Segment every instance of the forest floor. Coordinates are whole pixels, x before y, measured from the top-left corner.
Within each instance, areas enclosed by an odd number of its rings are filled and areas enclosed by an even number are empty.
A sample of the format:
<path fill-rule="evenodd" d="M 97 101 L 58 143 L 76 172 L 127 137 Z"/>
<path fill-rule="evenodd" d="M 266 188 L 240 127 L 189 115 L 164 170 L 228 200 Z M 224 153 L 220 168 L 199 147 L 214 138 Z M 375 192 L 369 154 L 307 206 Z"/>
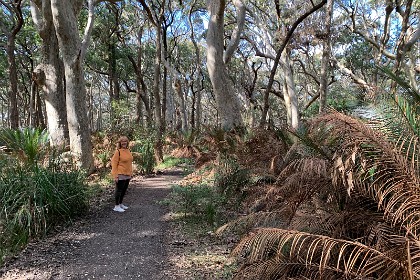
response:
<path fill-rule="evenodd" d="M 124 203 L 130 207 L 126 212 L 120 213 L 112 211 L 113 190 L 111 186 L 104 192 L 105 202 L 92 210 L 88 216 L 69 227 L 40 241 L 31 243 L 17 256 L 7 262 L 0 270 L 0 279 L 5 280 L 20 279 L 150 279 L 230 279 L 231 269 L 228 260 L 229 249 L 214 237 L 211 232 L 196 234 L 190 234 L 182 230 L 182 224 L 161 201 L 167 197 L 171 190 L 171 185 L 183 179 L 183 171 L 179 169 L 171 169 L 153 177 L 134 177 L 130 183 Z"/>

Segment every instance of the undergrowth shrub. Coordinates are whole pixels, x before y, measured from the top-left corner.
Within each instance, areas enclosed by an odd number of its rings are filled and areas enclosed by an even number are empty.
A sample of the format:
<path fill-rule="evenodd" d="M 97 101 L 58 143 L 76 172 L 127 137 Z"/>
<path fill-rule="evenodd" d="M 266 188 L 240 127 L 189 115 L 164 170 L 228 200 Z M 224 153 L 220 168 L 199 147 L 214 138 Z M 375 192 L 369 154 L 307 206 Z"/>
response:
<path fill-rule="evenodd" d="M 250 184 L 250 174 L 248 169 L 244 168 L 234 159 L 227 157 L 222 157 L 216 170 L 215 175 L 214 184 L 219 193 L 226 199 L 226 207 L 238 207 L 244 197 L 244 195 L 248 185 Z"/>
<path fill-rule="evenodd" d="M 179 166 L 188 167 L 193 165 L 193 160 L 189 158 L 181 158 L 168 156 L 164 156 L 163 162 L 162 162 L 156 167 L 159 169 L 165 169 Z M 188 168 L 184 168 L 188 170 L 185 171 L 189 171 Z"/>
<path fill-rule="evenodd" d="M 141 140 L 137 140 L 134 146 L 130 148 L 131 151 L 135 153 L 140 153 L 141 155 L 141 160 L 137 161 L 135 160 L 136 163 L 140 166 L 144 173 L 149 174 L 153 172 L 154 168 L 156 165 L 156 161 L 155 157 L 154 152 L 153 140 L 149 138 L 146 138 Z"/>
<path fill-rule="evenodd" d="M 97 157 L 100 163 L 104 168 L 112 156 L 111 152 L 106 150 L 102 152 L 98 154 L 97 153 Z"/>
<path fill-rule="evenodd" d="M 73 170 L 59 170 L 51 166 L 26 168 L 16 165 L 4 172 L 0 172 L 0 227 L 1 231 L 0 240 L 2 251 L 0 251 L 0 264 L 5 255 L 16 251 L 25 245 L 32 239 L 44 236 L 51 229 L 55 226 L 71 222 L 74 217 L 78 216 L 86 211 L 88 207 L 87 186 L 84 181 L 85 176 L 81 172 Z"/>
<path fill-rule="evenodd" d="M 181 185 L 176 185 L 172 187 L 172 191 L 169 198 L 165 202 L 170 205 L 174 212 L 183 213 L 185 218 L 190 218 L 194 220 L 198 220 L 203 221 L 211 225 L 216 225 L 220 215 L 223 201 L 224 201 L 223 197 L 211 186 L 203 184 L 194 185 L 193 183 L 185 186 Z"/>

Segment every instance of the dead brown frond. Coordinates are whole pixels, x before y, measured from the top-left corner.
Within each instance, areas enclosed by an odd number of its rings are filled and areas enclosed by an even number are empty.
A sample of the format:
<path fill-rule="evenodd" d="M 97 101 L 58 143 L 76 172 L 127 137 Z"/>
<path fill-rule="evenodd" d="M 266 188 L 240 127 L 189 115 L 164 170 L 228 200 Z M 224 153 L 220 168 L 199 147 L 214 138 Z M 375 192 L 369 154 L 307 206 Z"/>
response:
<path fill-rule="evenodd" d="M 306 280 L 312 280 L 316 279 L 329 280 L 346 280 L 350 279 L 367 280 L 373 280 L 378 279 L 373 277 L 363 277 L 353 273 L 343 273 L 334 267 L 327 267 L 321 272 L 318 266 L 307 264 L 292 262 L 285 262 L 277 258 L 248 265 L 244 265 L 235 276 L 233 280 Z"/>
<path fill-rule="evenodd" d="M 172 157 L 179 158 L 194 158 L 198 157 L 200 153 L 199 153 L 198 149 L 192 146 L 181 146 L 183 147 L 178 147 L 173 149 L 170 154 Z"/>
<path fill-rule="evenodd" d="M 279 260 L 270 263 L 275 266 L 277 262 L 286 263 L 299 263 L 309 267 L 317 266 L 320 274 L 325 273 L 333 268 L 336 273 L 344 275 L 351 276 L 373 277 L 376 279 L 409 279 L 406 264 L 401 258 L 406 250 L 404 246 L 397 246 L 391 251 L 382 252 L 358 242 L 331 238 L 327 236 L 317 235 L 298 231 L 269 228 L 262 228 L 253 232 L 243 239 L 233 251 L 231 254 L 245 258 L 245 263 L 251 264 L 264 262 L 270 260 Z M 397 244 L 402 245 L 398 240 L 402 241 L 399 236 L 396 240 Z M 414 277 L 420 277 L 417 273 Z"/>
<path fill-rule="evenodd" d="M 274 173 L 279 172 L 281 168 L 282 162 L 281 157 L 287 152 L 287 145 L 275 132 L 275 131 L 263 129 L 255 129 L 250 133 L 251 137 L 240 146 L 242 148 L 238 150 L 238 156 L 241 164 L 250 169 L 259 168 L 268 170 L 272 168 Z"/>
<path fill-rule="evenodd" d="M 391 142 L 382 132 L 374 130 L 369 124 L 337 112 L 330 112 L 311 121 L 299 140 L 281 158 L 281 169 L 275 183 L 266 185 L 253 193 L 252 200 L 258 208 L 250 214 L 225 225 L 220 231 L 233 231 L 235 227 L 254 230 L 238 244 L 232 255 L 243 257 L 245 263 L 235 279 L 321 279 L 420 279 L 420 194 L 418 151 L 418 140 L 414 137 Z M 263 229 L 254 229 L 259 226 L 272 227 Z"/>
<path fill-rule="evenodd" d="M 346 185 L 350 194 L 355 187 L 364 188 L 378 204 L 378 208 L 384 211 L 384 216 L 394 225 L 399 225 L 405 228 L 407 232 L 417 237 L 420 223 L 420 186 L 418 170 L 413 168 L 418 164 L 408 160 L 408 155 L 399 153 L 400 151 L 394 144 L 387 141 L 385 135 L 372 129 L 360 121 L 336 112 L 319 118 L 319 120 L 331 125 L 331 132 L 342 137 L 334 158 L 336 172 L 334 176 L 336 182 Z"/>

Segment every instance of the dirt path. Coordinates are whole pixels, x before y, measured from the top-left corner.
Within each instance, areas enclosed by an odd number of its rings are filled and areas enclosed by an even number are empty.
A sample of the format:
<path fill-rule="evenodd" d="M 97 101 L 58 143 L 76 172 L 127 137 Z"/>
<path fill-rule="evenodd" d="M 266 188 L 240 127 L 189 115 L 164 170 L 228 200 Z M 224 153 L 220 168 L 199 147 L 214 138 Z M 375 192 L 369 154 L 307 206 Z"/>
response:
<path fill-rule="evenodd" d="M 164 219 L 167 212 L 164 206 L 157 203 L 168 195 L 172 182 L 182 179 L 182 171 L 169 171 L 164 174 L 155 177 L 143 179 L 139 177 L 133 178 L 126 196 L 124 203 L 130 207 L 125 213 L 113 212 L 111 203 L 91 217 L 66 231 L 43 241 L 31 244 L 15 259 L 0 270 L 0 279 L 4 280 L 19 279 L 138 279 L 178 279 L 166 269 L 168 263 L 164 237 L 168 227 L 168 222 Z"/>

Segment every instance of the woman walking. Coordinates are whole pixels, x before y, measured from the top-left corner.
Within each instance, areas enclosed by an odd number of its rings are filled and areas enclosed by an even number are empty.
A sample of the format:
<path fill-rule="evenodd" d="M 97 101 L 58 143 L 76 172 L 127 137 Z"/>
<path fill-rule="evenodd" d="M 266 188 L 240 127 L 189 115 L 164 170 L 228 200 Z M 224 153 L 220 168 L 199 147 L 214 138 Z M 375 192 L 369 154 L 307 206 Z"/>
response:
<path fill-rule="evenodd" d="M 129 142 L 127 136 L 121 136 L 117 143 L 117 149 L 114 154 L 111 160 L 112 169 L 111 174 L 114 179 L 116 187 L 115 192 L 115 205 L 113 210 L 117 212 L 124 212 L 128 207 L 123 204 L 123 199 L 127 190 L 130 180 L 132 176 L 132 167 L 133 157 L 128 147 Z"/>

